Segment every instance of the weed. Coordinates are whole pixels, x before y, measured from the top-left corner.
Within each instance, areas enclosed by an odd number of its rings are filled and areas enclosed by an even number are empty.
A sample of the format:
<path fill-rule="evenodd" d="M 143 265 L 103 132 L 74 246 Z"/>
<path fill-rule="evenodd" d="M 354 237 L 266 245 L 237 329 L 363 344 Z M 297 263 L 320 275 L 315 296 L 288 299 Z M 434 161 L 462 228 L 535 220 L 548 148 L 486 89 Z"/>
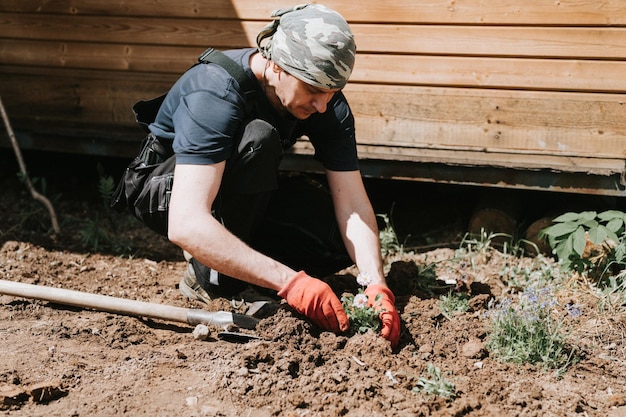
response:
<path fill-rule="evenodd" d="M 444 377 L 440 369 L 431 363 L 428 363 L 427 371 L 428 377 L 423 376 L 418 379 L 417 386 L 413 388 L 413 391 L 418 392 L 422 392 L 431 395 L 438 396 L 450 399 L 454 399 L 456 396 L 456 390 L 455 385 Z"/>
<path fill-rule="evenodd" d="M 456 315 L 465 312 L 469 311 L 469 297 L 466 293 L 454 292 L 450 291 L 447 295 L 441 295 L 439 299 L 438 306 L 440 310 L 445 317 L 450 320 Z"/>
<path fill-rule="evenodd" d="M 386 226 L 379 231 L 379 240 L 380 240 L 382 256 L 385 257 L 390 255 L 402 253 L 403 251 L 403 245 L 399 243 L 399 240 L 396 232 L 391 220 L 390 215 L 382 214 L 377 214 L 376 216 L 381 218 Z"/>
<path fill-rule="evenodd" d="M 614 312 L 617 310 L 626 306 L 626 270 L 623 270 L 615 276 L 611 276 L 607 277 L 602 286 L 597 288 L 600 298 L 599 305 L 600 310 L 605 311 Z"/>
<path fill-rule="evenodd" d="M 121 239 L 116 232 L 119 228 L 120 216 L 113 212 L 110 207 L 110 199 L 115 186 L 115 183 L 112 177 L 104 174 L 102 167 L 98 165 L 99 180 L 98 185 L 98 194 L 103 204 L 103 208 L 99 211 L 96 211 L 93 218 L 87 218 L 82 221 L 82 225 L 78 232 L 82 244 L 94 251 L 106 249 L 112 250 L 117 253 L 128 253 L 132 251 L 132 244 Z"/>
<path fill-rule="evenodd" d="M 115 185 L 114 179 L 110 176 L 102 175 L 99 180 L 98 187 L 98 192 L 103 204 L 107 211 L 109 210 L 111 198 Z"/>
<path fill-rule="evenodd" d="M 557 283 L 561 283 L 565 281 L 567 274 L 563 272 L 552 258 L 548 258 L 540 254 L 532 258 L 511 258 L 503 267 L 499 273 L 502 281 L 507 284 L 508 290 L 512 292 L 518 292 L 532 285 L 541 287 Z"/>
<path fill-rule="evenodd" d="M 82 226 L 78 232 L 81 241 L 85 246 L 90 247 L 94 252 L 108 246 L 111 242 L 111 238 L 109 232 L 101 226 L 99 219 L 98 213 L 95 213 L 95 219 L 85 219 Z"/>

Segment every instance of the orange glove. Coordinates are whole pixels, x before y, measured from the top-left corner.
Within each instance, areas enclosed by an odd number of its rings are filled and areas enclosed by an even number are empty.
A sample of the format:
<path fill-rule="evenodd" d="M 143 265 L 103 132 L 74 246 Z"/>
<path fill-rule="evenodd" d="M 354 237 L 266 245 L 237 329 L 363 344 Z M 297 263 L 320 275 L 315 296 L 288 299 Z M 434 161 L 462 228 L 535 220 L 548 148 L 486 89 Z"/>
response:
<path fill-rule="evenodd" d="M 332 290 L 329 285 L 320 280 L 307 275 L 304 271 L 300 271 L 293 277 L 288 282 L 277 294 L 286 300 L 290 306 L 294 308 L 297 312 L 306 316 L 316 325 L 325 329 L 335 332 L 346 331 L 349 327 L 349 320 L 345 312 L 339 299 Z"/>
<path fill-rule="evenodd" d="M 382 337 L 390 341 L 393 349 L 398 345 L 400 337 L 400 318 L 394 304 L 395 302 L 395 297 L 389 288 L 378 284 L 374 284 L 367 287 L 363 294 L 368 295 L 368 304 L 370 307 L 374 306 L 375 311 L 380 311 L 380 317 L 382 325 L 381 334 Z M 375 301 L 377 295 L 381 294 L 382 296 L 378 302 Z"/>

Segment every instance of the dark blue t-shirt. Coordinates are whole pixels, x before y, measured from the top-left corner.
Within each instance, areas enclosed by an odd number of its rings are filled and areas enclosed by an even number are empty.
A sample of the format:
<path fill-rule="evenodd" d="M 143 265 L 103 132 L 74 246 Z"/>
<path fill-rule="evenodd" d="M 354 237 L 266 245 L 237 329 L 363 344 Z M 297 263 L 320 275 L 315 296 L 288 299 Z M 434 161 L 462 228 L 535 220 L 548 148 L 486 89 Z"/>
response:
<path fill-rule="evenodd" d="M 191 68 L 181 76 L 168 93 L 150 129 L 157 137 L 173 140 L 173 147 L 178 164 L 211 164 L 227 160 L 232 152 L 234 139 L 246 119 L 244 95 L 237 82 L 218 64 L 200 64 Z M 354 119 L 344 95 L 340 92 L 336 93 L 323 114 L 317 113 L 302 121 L 291 117 L 281 117 L 271 106 L 249 66 L 249 58 L 257 49 L 245 49 L 224 51 L 224 53 L 241 65 L 257 87 L 257 97 L 254 104 L 256 115 L 272 124 L 278 130 L 283 143 L 292 143 L 301 136 L 307 136 L 315 149 L 315 156 L 328 170 L 349 171 L 358 169 L 354 124 Z"/>

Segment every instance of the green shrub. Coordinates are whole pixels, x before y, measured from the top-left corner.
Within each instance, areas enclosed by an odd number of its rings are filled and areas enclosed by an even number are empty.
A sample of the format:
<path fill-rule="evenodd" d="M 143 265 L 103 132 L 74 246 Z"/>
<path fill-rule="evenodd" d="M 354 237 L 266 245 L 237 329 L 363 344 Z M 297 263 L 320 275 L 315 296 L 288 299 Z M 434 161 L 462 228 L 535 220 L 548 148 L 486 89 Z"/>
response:
<path fill-rule="evenodd" d="M 553 252 L 565 270 L 586 274 L 591 277 L 599 278 L 608 271 L 608 268 L 613 268 L 612 274 L 623 268 L 626 263 L 626 248 L 623 243 L 626 220 L 626 214 L 616 210 L 610 210 L 599 213 L 592 211 L 587 211 L 579 213 L 569 212 L 555 218 L 552 225 L 542 230 L 538 236 L 547 238 Z"/>

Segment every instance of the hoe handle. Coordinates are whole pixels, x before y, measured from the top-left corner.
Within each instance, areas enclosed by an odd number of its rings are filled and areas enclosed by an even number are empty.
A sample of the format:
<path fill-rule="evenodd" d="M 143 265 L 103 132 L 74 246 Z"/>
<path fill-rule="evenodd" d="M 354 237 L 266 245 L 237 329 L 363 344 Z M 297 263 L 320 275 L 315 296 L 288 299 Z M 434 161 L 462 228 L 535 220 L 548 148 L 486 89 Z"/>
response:
<path fill-rule="evenodd" d="M 225 327 L 234 324 L 247 329 L 254 329 L 259 321 L 252 317 L 225 311 L 212 312 L 133 300 L 58 288 L 41 286 L 4 280 L 0 280 L 0 294 L 43 300 L 60 304 L 86 308 L 118 314 L 154 318 L 178 322 L 183 322 L 194 325 L 203 323 L 216 325 Z"/>

